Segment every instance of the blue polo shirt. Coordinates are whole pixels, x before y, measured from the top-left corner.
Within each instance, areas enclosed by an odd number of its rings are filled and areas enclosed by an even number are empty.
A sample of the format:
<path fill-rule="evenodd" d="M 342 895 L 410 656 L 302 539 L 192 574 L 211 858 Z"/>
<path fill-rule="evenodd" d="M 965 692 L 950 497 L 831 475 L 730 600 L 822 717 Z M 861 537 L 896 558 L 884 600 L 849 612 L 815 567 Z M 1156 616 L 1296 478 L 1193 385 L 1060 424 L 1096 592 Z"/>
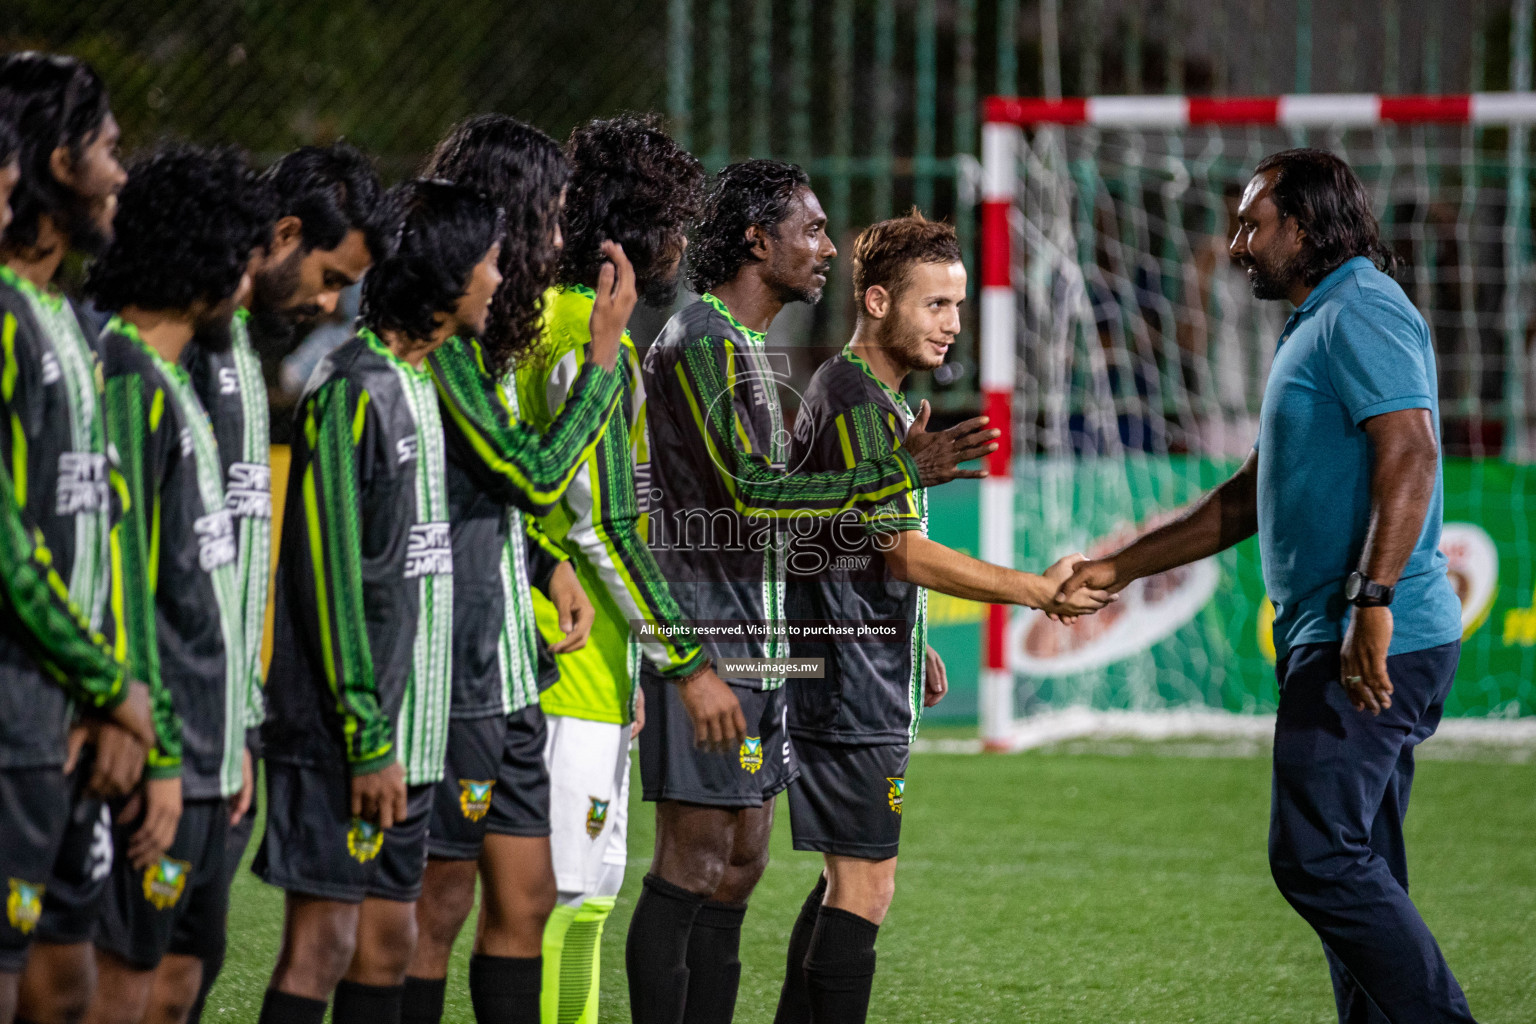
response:
<path fill-rule="evenodd" d="M 1363 257 L 1355 257 L 1324 278 L 1285 324 L 1263 397 L 1258 444 L 1258 526 L 1264 581 L 1275 608 L 1274 643 L 1279 658 L 1297 644 L 1341 641 L 1351 608 L 1342 597 L 1345 578 L 1358 567 L 1370 517 L 1371 446 L 1361 424 L 1371 417 L 1401 409 L 1429 409 L 1439 436 L 1436 363 L 1425 321 L 1396 282 Z M 1442 522 L 1442 476 L 1437 468 L 1435 490 L 1419 540 L 1399 579 L 1393 605 L 1394 631 L 1389 654 L 1407 653 L 1449 643 L 1461 637 L 1459 601 L 1447 578 L 1446 559 L 1438 549 Z"/>

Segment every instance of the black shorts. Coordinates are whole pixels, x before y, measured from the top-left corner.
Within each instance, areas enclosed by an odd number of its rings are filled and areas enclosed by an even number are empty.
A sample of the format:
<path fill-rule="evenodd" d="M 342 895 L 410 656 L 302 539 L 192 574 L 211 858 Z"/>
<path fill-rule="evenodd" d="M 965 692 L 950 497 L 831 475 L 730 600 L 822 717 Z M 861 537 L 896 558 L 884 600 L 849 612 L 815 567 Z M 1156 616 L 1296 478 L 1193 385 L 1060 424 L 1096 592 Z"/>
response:
<path fill-rule="evenodd" d="M 793 849 L 882 861 L 897 855 L 902 817 L 905 777 L 910 751 L 908 743 L 861 746 L 825 743 L 801 737 L 794 740 L 800 767 L 799 777 L 788 793 Z"/>
<path fill-rule="evenodd" d="M 536 704 L 510 716 L 450 720 L 445 776 L 435 788 L 427 844 L 428 856 L 453 860 L 478 860 L 486 833 L 512 836 L 545 837 L 550 835 L 550 784 L 544 754 L 548 731 L 542 710 Z"/>
<path fill-rule="evenodd" d="M 168 851 L 147 869 L 134 868 L 123 854 L 113 865 L 95 940 L 96 946 L 141 971 L 153 970 L 168 952 L 198 957 L 220 950 L 225 942 L 229 897 L 225 865 L 229 804 L 221 798 L 185 801 L 174 841 Z M 117 849 L 123 852 L 142 819 L 114 828 Z"/>
<path fill-rule="evenodd" d="M 673 684 L 643 670 L 641 682 L 645 700 L 646 724 L 639 737 L 639 760 L 645 801 L 673 801 L 737 809 L 759 807 L 790 785 L 797 773 L 794 753 L 785 724 L 786 702 L 784 689 L 762 691 L 728 684 L 741 704 L 749 733 L 737 752 L 709 754 L 696 748 L 694 729 Z"/>
<path fill-rule="evenodd" d="M 43 903 L 43 911 L 34 936 L 39 941 L 63 945 L 86 943 L 93 939 L 109 881 L 114 859 L 113 808 L 85 790 L 94 766 L 93 748 L 87 747 L 83 753 L 69 782 L 67 825 L 55 860 Z"/>
<path fill-rule="evenodd" d="M 27 949 L 39 925 L 52 871 L 66 827 L 70 805 L 68 782 L 59 768 L 0 769 L 0 876 L 5 882 L 5 919 L 0 928 L 0 972 L 19 972 L 25 963 Z"/>
<path fill-rule="evenodd" d="M 430 784 L 409 787 L 407 819 L 385 831 L 350 814 L 350 779 L 343 767 L 329 769 L 267 760 L 265 766 L 267 805 L 265 830 L 251 870 L 268 883 L 293 893 L 353 904 L 370 897 L 412 903 L 420 894 L 426 858 L 425 842 L 433 789 Z"/>

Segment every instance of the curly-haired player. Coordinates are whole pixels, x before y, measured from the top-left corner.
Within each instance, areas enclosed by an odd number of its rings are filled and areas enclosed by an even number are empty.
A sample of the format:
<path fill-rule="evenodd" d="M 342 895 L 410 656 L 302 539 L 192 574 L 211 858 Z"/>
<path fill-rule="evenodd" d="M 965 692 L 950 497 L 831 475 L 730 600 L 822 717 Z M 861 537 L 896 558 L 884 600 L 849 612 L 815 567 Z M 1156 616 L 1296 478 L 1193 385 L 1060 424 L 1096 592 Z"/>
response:
<path fill-rule="evenodd" d="M 551 511 L 612 415 L 619 389 L 614 367 L 621 332 L 635 301 L 632 274 L 621 252 L 610 244 L 594 320 L 593 360 L 555 421 L 537 427 L 521 421 L 510 367 L 535 339 L 543 292 L 553 277 L 559 245 L 559 206 L 569 171 L 557 145 L 543 133 L 505 115 L 479 115 L 456 127 L 439 145 L 426 172 L 474 189 L 502 205 L 507 217 L 498 266 L 503 278 L 482 336 L 453 338 L 429 359 L 445 424 L 454 565 L 453 687 L 446 770 L 434 796 L 423 895 L 417 906 L 419 940 L 406 985 L 402 1018 L 414 1024 L 440 1021 L 452 945 L 474 905 L 476 870 L 486 885 L 469 974 L 470 994 L 478 1020 L 514 1023 L 538 1019 L 541 977 L 540 942 L 556 893 L 549 851 L 548 777 L 544 765 L 545 729 L 538 688 L 554 667 L 538 636 L 529 584 L 547 592 L 574 626 L 564 644 L 583 643 L 592 612 L 570 567 L 537 528 L 533 516 Z"/>
<path fill-rule="evenodd" d="M 685 621 L 726 620 L 737 632 L 705 639 L 705 650 L 716 659 L 741 660 L 729 685 L 715 678 L 708 693 L 689 694 L 644 662 L 639 672 L 650 724 L 639 736 L 644 799 L 657 802 L 656 856 L 631 922 L 625 958 L 636 1022 L 687 1020 L 701 1023 L 731 1020 L 741 968 L 737 955 L 746 902 L 766 866 L 774 797 L 792 782 L 796 769 L 784 721 L 783 676 L 771 663 L 785 651 L 782 637 L 784 569 L 775 532 L 791 518 L 829 516 L 850 508 L 870 508 L 919 487 L 981 472 L 956 470 L 956 463 L 988 453 L 995 433 L 975 419 L 943 433 L 925 433 L 926 409 L 895 453 L 839 472 L 790 472 L 784 421 L 764 334 L 785 303 L 819 300 L 835 249 L 826 231 L 826 217 L 802 170 L 786 163 L 760 160 L 727 166 L 713 182 L 693 240 L 704 261 L 693 273 L 702 297 L 673 316 L 645 357 L 643 372 L 651 453 L 649 544 Z M 686 700 L 728 709 L 725 729 L 703 729 L 715 719 L 684 704 Z"/>
<path fill-rule="evenodd" d="M 53 285 L 66 255 L 95 251 L 110 234 L 117 193 L 126 176 L 115 155 L 118 131 L 101 78 L 77 59 L 27 52 L 0 57 L 0 118 L 17 136 L 0 178 L 14 212 L 0 241 L 0 321 L 5 339 L 0 389 L 0 523 L 0 588 L 13 625 L 0 636 L 0 874 L 10 882 L 6 912 L 0 920 L 0 1022 L 7 1024 L 17 1012 L 18 979 L 25 961 L 23 1008 L 28 1019 L 51 1020 L 82 1013 L 92 987 L 90 936 L 99 886 L 92 882 L 101 796 L 122 795 L 138 783 L 151 733 L 147 687 L 129 679 L 114 652 L 110 565 L 111 485 L 96 353 L 72 304 Z M 66 725 L 71 698 L 94 742 L 68 780 L 62 772 L 67 759 Z"/>
<path fill-rule="evenodd" d="M 114 313 L 99 341 L 105 370 L 107 433 L 121 462 L 125 511 L 119 534 L 123 620 L 130 672 L 150 683 L 157 739 L 148 756 L 141 811 L 114 828 L 115 855 L 96 938 L 98 987 L 85 1019 L 93 1024 L 140 1022 L 145 1012 L 156 967 L 169 954 L 196 966 L 203 951 L 224 942 L 229 887 L 224 858 L 231 799 L 252 783 L 243 766 L 246 711 L 253 682 L 245 653 L 234 533 L 214 434 L 179 360 L 189 344 L 226 350 L 237 292 L 248 285 L 248 263 L 268 231 L 267 209 L 253 175 L 238 154 L 177 148 L 155 153 L 135 166 L 120 196 L 112 243 L 92 268 L 85 288 L 100 309 Z M 195 971 L 179 1003 L 189 1007 L 198 990 Z"/>
<path fill-rule="evenodd" d="M 549 724 L 550 828 L 559 899 L 545 934 L 544 1021 L 597 1020 L 600 936 L 622 884 L 626 858 L 629 751 L 632 728 L 642 717 L 630 655 L 632 621 L 678 625 L 681 615 L 644 540 L 642 517 L 649 473 L 644 424 L 645 400 L 635 346 L 626 332 L 622 345 L 622 402 L 600 442 L 588 455 L 559 506 L 540 522 L 570 558 L 596 609 L 587 646 L 558 652 L 559 679 L 542 697 Z M 698 162 L 674 143 L 653 118 L 621 117 L 579 125 L 567 143 L 573 178 L 566 206 L 566 253 L 559 285 L 547 294 L 545 335 L 535 353 L 518 370 L 519 401 L 532 423 L 548 424 L 570 393 L 571 382 L 586 362 L 595 302 L 591 255 L 610 236 L 634 248 L 638 287 L 653 300 L 668 300 L 674 294 L 689 221 L 695 213 L 703 175 Z M 689 638 L 641 640 L 636 651 L 688 694 L 720 684 L 700 646 Z M 555 610 L 539 601 L 546 636 L 557 639 Z"/>
<path fill-rule="evenodd" d="M 439 181 L 416 181 L 391 194 L 397 250 L 368 271 L 357 335 L 331 353 L 316 369 L 298 409 L 276 590 L 275 640 L 262 736 L 266 766 L 267 825 L 253 866 L 262 879 L 286 891 L 282 946 L 261 1013 L 262 1024 L 320 1024 L 333 991 L 335 1024 L 373 1024 L 400 1018 L 403 981 L 415 946 L 415 902 L 421 891 L 433 788 L 443 775 L 450 706 L 453 596 L 448 494 L 443 431 L 427 357 L 453 335 L 471 337 L 483 329 L 500 276 L 496 267 L 502 228 L 498 208 L 470 189 Z"/>

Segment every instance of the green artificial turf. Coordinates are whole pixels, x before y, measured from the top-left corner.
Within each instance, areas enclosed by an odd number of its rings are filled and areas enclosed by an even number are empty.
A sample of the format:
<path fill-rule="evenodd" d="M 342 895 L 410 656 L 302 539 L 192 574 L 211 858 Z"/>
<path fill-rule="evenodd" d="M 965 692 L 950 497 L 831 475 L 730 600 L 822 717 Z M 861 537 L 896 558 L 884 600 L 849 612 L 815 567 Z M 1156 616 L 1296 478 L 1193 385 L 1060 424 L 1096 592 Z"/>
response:
<path fill-rule="evenodd" d="M 1269 780 L 1264 758 L 1179 758 L 1139 752 L 1126 756 L 1027 754 L 1014 756 L 914 755 L 909 769 L 897 897 L 879 938 L 879 962 L 870 1020 L 896 1022 L 1223 1022 L 1326 1022 L 1336 1019 L 1319 942 L 1272 887 L 1265 858 Z M 1484 1024 L 1536 1021 L 1536 769 L 1528 765 L 1433 762 L 1419 768 L 1408 827 L 1413 893 L 1469 997 L 1473 1011 Z M 770 864 L 747 916 L 738 1022 L 771 1022 L 782 973 L 786 935 L 819 869 L 819 857 L 790 851 L 786 805 L 781 799 Z M 204 1016 L 207 1021 L 254 1021 L 275 952 L 281 913 L 281 896 L 244 873 L 234 891 L 228 966 Z M 628 1022 L 622 949 L 628 916 L 650 856 L 653 814 L 636 799 L 632 811 L 630 872 L 603 944 L 603 1021 Z M 465 985 L 468 929 L 450 983 L 448 1022 L 472 1021 Z"/>

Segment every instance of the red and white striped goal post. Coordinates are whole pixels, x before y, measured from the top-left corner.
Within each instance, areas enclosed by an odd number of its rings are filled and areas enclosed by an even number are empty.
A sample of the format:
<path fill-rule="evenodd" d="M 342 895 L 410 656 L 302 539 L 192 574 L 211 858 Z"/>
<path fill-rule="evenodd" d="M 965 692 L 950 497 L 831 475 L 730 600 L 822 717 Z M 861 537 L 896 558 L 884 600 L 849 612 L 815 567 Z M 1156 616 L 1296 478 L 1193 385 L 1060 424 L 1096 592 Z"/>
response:
<path fill-rule="evenodd" d="M 1536 92 L 1492 92 L 1442 95 L 1313 94 L 1243 97 L 1155 96 L 1102 96 L 1075 98 L 988 97 L 983 104 L 982 153 L 982 195 L 980 225 L 981 321 L 979 338 L 982 411 L 1002 433 L 998 451 L 988 457 L 980 498 L 980 550 L 982 559 L 1001 565 L 1013 565 L 1012 397 L 1014 386 L 1015 295 L 1011 279 L 1012 258 L 1009 213 L 1013 202 L 1018 140 L 1023 127 L 1079 125 L 1123 129 L 1173 129 L 1205 125 L 1268 125 L 1291 128 L 1368 128 L 1391 123 L 1441 123 L 1491 126 L 1536 124 Z M 985 620 L 979 709 L 982 743 L 990 749 L 1007 749 L 1012 716 L 1012 678 L 1005 649 L 1010 607 L 991 604 Z"/>

